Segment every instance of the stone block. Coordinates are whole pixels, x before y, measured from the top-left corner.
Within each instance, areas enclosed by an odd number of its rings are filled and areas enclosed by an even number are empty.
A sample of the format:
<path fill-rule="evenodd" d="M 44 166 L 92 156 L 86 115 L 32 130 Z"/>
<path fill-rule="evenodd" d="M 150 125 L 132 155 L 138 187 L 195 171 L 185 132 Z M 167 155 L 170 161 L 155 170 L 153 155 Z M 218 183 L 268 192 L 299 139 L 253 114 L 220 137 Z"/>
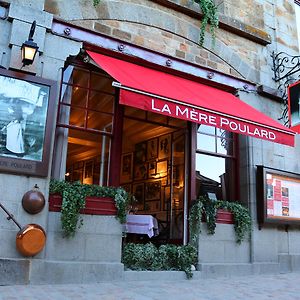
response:
<path fill-rule="evenodd" d="M 19 230 L 17 226 L 15 229 L 16 230 L 0 230 L 0 238 L 1 242 L 0 253 L 0 257 L 3 258 L 22 258 L 22 257 L 19 253 L 16 248 L 16 236 Z"/>
<path fill-rule="evenodd" d="M 119 263 L 100 263 L 92 264 L 94 263 L 89 263 L 84 265 L 84 268 L 82 282 L 87 283 L 95 283 L 103 281 L 119 281 L 123 279 L 124 275 L 124 268 L 123 264 Z"/>
<path fill-rule="evenodd" d="M 278 257 L 279 267 L 280 273 L 284 273 L 291 272 L 292 270 L 291 256 L 287 254 L 280 254 Z"/>
<path fill-rule="evenodd" d="M 30 265 L 30 260 L 26 259 L 22 260 L 0 259 L 0 286 L 3 285 L 14 285 L 27 284 L 29 283 Z"/>
<path fill-rule="evenodd" d="M 121 280 L 123 277 L 123 272 L 124 268 L 122 263 L 97 263 L 75 262 L 51 261 L 33 260 L 31 262 L 30 284 L 85 284 L 96 283 L 102 281 L 106 281 Z"/>
<path fill-rule="evenodd" d="M 186 280 L 186 274 L 182 271 L 138 271 L 126 270 L 124 273 L 124 280 L 127 281 L 171 281 Z M 197 271 L 193 273 L 202 273 Z"/>
<path fill-rule="evenodd" d="M 224 263 L 225 255 L 224 242 L 222 241 L 199 241 L 198 250 L 198 257 L 199 263 Z"/>
<path fill-rule="evenodd" d="M 39 26 L 44 27 L 48 29 L 51 29 L 53 17 L 53 15 L 48 13 L 44 11 L 40 8 L 38 7 L 36 8 L 32 6 L 28 5 L 20 5 L 22 3 L 17 3 L 17 1 L 10 5 L 8 16 L 9 19 L 15 19 L 20 20 L 26 22 L 30 24 L 29 29 L 30 27 L 33 21 L 36 21 L 38 27 Z M 42 1 L 40 0 L 36 1 L 32 0 L 27 3 L 37 3 L 37 4 Z M 22 4 L 26 3 L 28 1 L 22 1 L 23 3 Z"/>
<path fill-rule="evenodd" d="M 45 53 L 44 53 L 46 56 L 65 61 L 67 57 L 78 54 L 82 46 L 82 44 L 83 43 L 74 41 L 57 36 L 50 34 L 46 34 L 45 41 Z"/>
<path fill-rule="evenodd" d="M 111 262 L 121 262 L 121 253 L 122 237 L 119 235 L 102 235 L 87 235 L 85 243 L 85 261 Z"/>
<path fill-rule="evenodd" d="M 0 20 L 0 33 L 1 31 L 0 40 L 0 45 L 6 46 L 6 48 L 9 44 L 10 30 L 11 23 L 8 22 L 3 20 Z"/>
<path fill-rule="evenodd" d="M 30 30 L 31 24 L 21 21 L 17 20 L 13 20 L 12 25 L 10 39 L 9 44 L 12 45 L 16 45 L 21 47 L 24 42 L 28 39 L 28 35 Z M 39 50 L 38 48 L 39 53 L 44 51 L 44 47 L 46 30 L 45 28 L 38 26 L 37 25 L 33 38 L 34 42 L 38 44 Z"/>
<path fill-rule="evenodd" d="M 242 276 L 251 275 L 252 273 L 252 265 L 247 263 L 243 264 L 225 264 L 219 263 L 221 264 L 199 264 L 197 268 L 201 271 L 201 275 L 205 278 L 216 278 L 225 277 Z"/>
<path fill-rule="evenodd" d="M 51 260 L 63 260 L 67 261 L 78 260 L 84 260 L 85 254 L 85 241 L 86 243 L 85 235 L 77 232 L 74 237 L 70 238 L 65 238 L 59 233 L 52 232 L 48 232 L 46 245 L 45 254 L 46 259 Z"/>

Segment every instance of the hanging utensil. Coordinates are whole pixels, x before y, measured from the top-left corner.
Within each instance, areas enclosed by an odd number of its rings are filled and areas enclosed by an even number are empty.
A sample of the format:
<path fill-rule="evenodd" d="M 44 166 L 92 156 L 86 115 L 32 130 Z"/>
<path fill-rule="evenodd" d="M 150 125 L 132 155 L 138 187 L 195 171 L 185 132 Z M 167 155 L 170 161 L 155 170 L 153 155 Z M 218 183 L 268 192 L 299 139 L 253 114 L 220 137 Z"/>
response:
<path fill-rule="evenodd" d="M 16 247 L 19 252 L 24 256 L 33 256 L 39 253 L 44 247 L 46 240 L 46 234 L 44 230 L 40 225 L 36 224 L 28 224 L 22 227 L 15 219 L 13 215 L 7 211 L 5 207 L 0 203 L 0 206 L 5 212 L 8 215 L 7 220 L 12 220 L 18 227 L 20 229 L 16 236 Z"/>

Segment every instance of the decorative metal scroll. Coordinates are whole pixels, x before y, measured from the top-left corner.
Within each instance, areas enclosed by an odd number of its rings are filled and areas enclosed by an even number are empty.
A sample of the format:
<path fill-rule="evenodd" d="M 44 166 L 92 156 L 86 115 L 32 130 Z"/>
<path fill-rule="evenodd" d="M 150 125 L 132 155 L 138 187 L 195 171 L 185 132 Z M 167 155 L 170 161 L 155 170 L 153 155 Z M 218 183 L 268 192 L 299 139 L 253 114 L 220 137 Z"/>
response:
<path fill-rule="evenodd" d="M 282 114 L 279 120 L 283 121 L 286 126 L 289 124 L 288 107 L 288 96 L 287 89 L 289 85 L 295 82 L 300 79 L 300 56 L 292 56 L 284 52 L 280 52 L 277 54 L 273 51 L 271 56 L 273 60 L 273 66 L 272 71 L 273 69 L 274 75 L 273 80 L 278 83 L 278 90 L 282 99 Z"/>

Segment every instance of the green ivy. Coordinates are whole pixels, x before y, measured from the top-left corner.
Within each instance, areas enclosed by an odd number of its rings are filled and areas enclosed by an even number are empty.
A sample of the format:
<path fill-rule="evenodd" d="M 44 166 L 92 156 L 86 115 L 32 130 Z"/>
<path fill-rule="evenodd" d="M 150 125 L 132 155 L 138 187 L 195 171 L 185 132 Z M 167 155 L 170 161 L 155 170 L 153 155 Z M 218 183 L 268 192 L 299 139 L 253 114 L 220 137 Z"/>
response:
<path fill-rule="evenodd" d="M 203 217 L 205 218 L 209 235 L 210 234 L 214 234 L 216 226 L 216 217 L 218 209 L 223 209 L 232 212 L 234 221 L 234 226 L 236 237 L 236 242 L 239 244 L 245 239 L 247 234 L 251 233 L 251 217 L 249 213 L 248 209 L 239 203 L 235 202 L 222 201 L 220 200 L 216 201 L 212 201 L 206 197 L 200 197 L 193 205 L 191 208 L 189 217 L 190 231 L 190 235 L 191 243 L 196 246 L 197 245 L 198 237 L 201 231 L 201 221 Z"/>
<path fill-rule="evenodd" d="M 198 4 L 202 12 L 202 17 L 200 29 L 199 44 L 201 47 L 204 43 L 205 31 L 208 24 L 210 25 L 210 31 L 212 35 L 212 42 L 214 47 L 216 35 L 215 34 L 215 29 L 217 29 L 219 24 L 219 21 L 217 7 L 214 2 L 214 0 L 191 0 Z M 93 5 L 96 6 L 102 1 L 100 0 L 93 0 Z"/>
<path fill-rule="evenodd" d="M 214 2 L 214 0 L 192 0 L 197 3 L 198 3 L 203 15 L 201 22 L 200 33 L 199 41 L 199 45 L 202 46 L 204 42 L 205 32 L 207 25 L 210 24 L 210 33 L 211 31 L 213 46 L 215 43 L 215 37 L 216 39 L 215 30 L 218 28 L 219 22 L 217 7 Z"/>
<path fill-rule="evenodd" d="M 186 272 L 187 278 L 191 278 L 193 275 L 191 267 L 197 263 L 197 251 L 195 247 L 191 245 L 178 246 L 170 244 L 162 245 L 158 248 L 151 243 L 143 244 L 129 243 L 125 244 L 122 252 L 122 261 L 127 268 L 134 270 L 150 270 L 154 271 L 163 270 L 177 270 Z"/>
<path fill-rule="evenodd" d="M 82 184 L 79 182 L 75 182 L 71 183 L 66 181 L 60 181 L 52 179 L 50 182 L 49 194 L 60 194 L 62 197 L 61 220 L 64 236 L 69 237 L 73 237 L 76 231 L 76 229 L 81 227 L 83 223 L 83 220 L 80 215 L 80 210 L 85 207 L 85 200 L 87 196 L 96 197 L 109 197 L 114 199 L 117 210 L 117 217 L 121 223 L 125 223 L 128 206 L 131 200 L 131 196 L 122 188 L 108 187 L 93 185 Z"/>

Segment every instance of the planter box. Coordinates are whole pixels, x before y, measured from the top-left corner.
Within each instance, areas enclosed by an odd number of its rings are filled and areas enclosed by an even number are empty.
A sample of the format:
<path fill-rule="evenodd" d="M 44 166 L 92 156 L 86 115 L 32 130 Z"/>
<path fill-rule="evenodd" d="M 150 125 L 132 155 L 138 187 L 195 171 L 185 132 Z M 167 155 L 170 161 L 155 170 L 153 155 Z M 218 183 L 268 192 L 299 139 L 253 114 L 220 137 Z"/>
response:
<path fill-rule="evenodd" d="M 113 198 L 105 197 L 87 197 L 86 200 L 86 204 L 85 208 L 80 211 L 81 214 L 98 215 L 117 215 L 117 210 Z M 58 212 L 62 211 L 61 210 L 62 200 L 62 196 L 58 194 L 53 194 L 49 195 L 49 211 Z"/>
<path fill-rule="evenodd" d="M 227 224 L 234 224 L 234 220 L 233 215 L 232 213 L 226 210 L 222 209 L 218 209 L 217 214 L 216 223 Z"/>
<path fill-rule="evenodd" d="M 217 210 L 216 223 L 223 224 L 234 224 L 234 220 L 233 215 L 232 213 L 226 210 L 222 209 L 219 209 Z M 206 222 L 205 214 L 204 216 L 203 214 L 202 221 L 202 222 Z"/>

